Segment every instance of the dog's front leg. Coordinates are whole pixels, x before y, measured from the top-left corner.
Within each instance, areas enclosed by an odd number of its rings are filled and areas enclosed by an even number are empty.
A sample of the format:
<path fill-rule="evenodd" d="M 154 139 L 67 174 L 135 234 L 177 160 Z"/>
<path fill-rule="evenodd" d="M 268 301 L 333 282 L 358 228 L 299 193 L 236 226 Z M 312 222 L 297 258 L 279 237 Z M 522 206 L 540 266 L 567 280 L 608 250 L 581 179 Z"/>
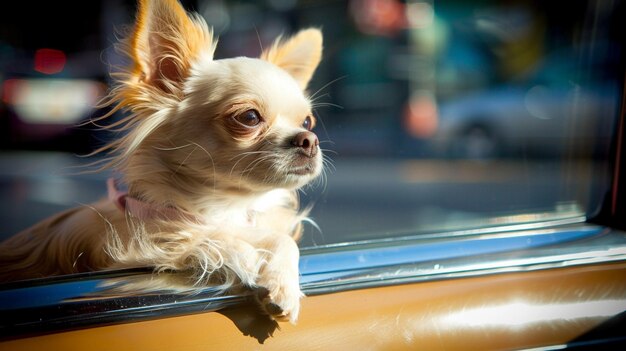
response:
<path fill-rule="evenodd" d="M 296 243 L 290 236 L 284 235 L 278 235 L 266 239 L 259 243 L 259 246 L 272 254 L 267 260 L 266 264 L 261 268 L 257 284 L 260 289 L 259 300 L 263 309 L 276 320 L 281 321 L 289 321 L 294 324 L 298 317 L 300 306 L 300 299 L 304 296 L 300 290 L 299 277 L 299 250 Z"/>

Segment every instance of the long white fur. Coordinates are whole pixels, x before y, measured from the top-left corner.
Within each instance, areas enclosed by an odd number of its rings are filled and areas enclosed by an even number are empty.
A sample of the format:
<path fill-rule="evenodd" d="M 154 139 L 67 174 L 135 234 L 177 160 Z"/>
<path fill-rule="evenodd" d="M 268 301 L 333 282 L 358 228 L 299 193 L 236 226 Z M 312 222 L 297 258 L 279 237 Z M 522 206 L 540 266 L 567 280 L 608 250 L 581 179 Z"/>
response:
<path fill-rule="evenodd" d="M 240 285 L 263 288 L 268 293 L 260 298 L 262 305 L 276 320 L 296 322 L 302 294 L 299 287 L 298 266 L 299 252 L 295 241 L 301 234 L 301 224 L 307 213 L 299 212 L 296 190 L 317 177 L 322 171 L 322 151 L 308 161 L 308 174 L 293 173 L 294 165 L 304 162 L 290 142 L 296 133 L 305 131 L 302 125 L 305 118 L 311 117 L 311 103 L 305 89 L 321 58 L 322 36 L 318 29 L 303 30 L 288 40 L 279 39 L 259 58 L 213 59 L 216 41 L 202 17 L 187 14 L 176 0 L 140 0 L 134 32 L 121 43 L 122 52 L 132 60 L 131 68 L 115 74 L 118 83 L 110 92 L 108 103 L 114 105 L 113 112 L 124 110 L 129 114 L 124 120 L 107 127 L 123 131 L 124 135 L 100 150 L 109 154 L 107 166 L 117 171 L 129 188 L 129 195 L 157 206 L 172 207 L 200 219 L 167 221 L 162 219 L 141 220 L 119 210 L 107 199 L 62 213 L 33 226 L 0 245 L 0 280 L 13 280 L 109 268 L 152 266 L 157 271 L 187 271 L 196 284 L 219 283 L 224 289 Z M 257 110 L 263 118 L 263 126 L 252 132 L 233 129 L 233 117 L 247 110 Z"/>

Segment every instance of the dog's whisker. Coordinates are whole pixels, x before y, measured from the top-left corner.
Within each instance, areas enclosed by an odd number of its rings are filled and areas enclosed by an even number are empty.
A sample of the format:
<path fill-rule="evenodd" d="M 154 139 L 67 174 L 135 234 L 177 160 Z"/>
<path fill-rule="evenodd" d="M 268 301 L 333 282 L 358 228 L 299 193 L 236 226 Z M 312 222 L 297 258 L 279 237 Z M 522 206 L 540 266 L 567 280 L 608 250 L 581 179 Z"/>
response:
<path fill-rule="evenodd" d="M 179 171 L 180 169 L 191 156 L 198 148 L 199 147 L 195 147 L 194 149 L 190 151 L 186 157 L 180 162 L 175 170 L 174 169 L 173 175 L 176 175 Z"/>
<path fill-rule="evenodd" d="M 252 173 L 256 167 L 257 167 L 263 163 L 265 163 L 269 161 L 274 161 L 278 158 L 274 155 L 268 155 L 267 157 L 261 158 L 256 162 L 251 164 L 251 166 L 249 170 L 248 169 L 248 174 Z M 275 177 L 277 174 L 273 172 L 268 172 L 267 171 L 265 175 L 270 174 Z M 278 162 L 273 162 L 276 163 Z"/>
<path fill-rule="evenodd" d="M 216 188 L 216 181 L 215 183 L 216 176 L 216 172 L 215 163 L 213 157 L 207 149 L 201 145 L 196 142 L 192 141 L 189 141 L 191 145 L 195 145 L 198 148 L 204 152 L 204 153 L 209 159 L 211 163 L 212 176 L 213 184 L 213 189 L 215 192 Z M 202 184 L 202 185 L 206 184 L 206 182 L 211 180 L 208 177 Z"/>
<path fill-rule="evenodd" d="M 178 150 L 189 147 L 190 146 L 194 146 L 194 144 L 193 143 L 189 143 L 181 146 L 167 147 L 152 146 L 152 148 L 161 151 L 173 151 Z"/>
<path fill-rule="evenodd" d="M 328 161 L 323 161 L 324 168 L 324 172 L 330 172 L 328 171 L 336 172 L 336 168 L 332 162 Z"/>
<path fill-rule="evenodd" d="M 341 76 L 327 83 L 320 88 L 308 98 L 312 99 L 316 99 L 314 98 L 322 91 L 331 85 L 343 79 L 347 78 L 347 76 Z"/>
<path fill-rule="evenodd" d="M 275 157 L 276 162 L 275 160 L 274 164 L 276 168 L 277 166 L 277 171 L 275 172 L 267 171 L 264 176 L 264 181 L 267 182 L 271 182 L 280 181 L 279 177 L 278 179 L 278 174 L 283 174 L 287 172 L 288 170 L 286 164 L 287 163 L 282 160 L 278 159 L 278 157 Z"/>
<path fill-rule="evenodd" d="M 230 159 L 232 161 L 238 158 L 238 159 L 235 163 L 231 168 L 231 169 L 230 175 L 231 177 L 234 170 L 238 164 L 240 162 L 244 159 L 249 156 L 252 156 L 266 154 L 271 154 L 271 152 L 262 150 L 260 151 L 253 151 L 240 153 L 240 154 L 235 156 Z"/>
<path fill-rule="evenodd" d="M 326 154 L 330 154 L 339 155 L 339 153 L 333 150 L 327 149 L 322 149 L 322 150 L 324 154 L 323 156 L 328 158 L 329 156 Z"/>
<path fill-rule="evenodd" d="M 84 252 L 85 251 L 81 251 L 76 258 L 71 266 L 75 268 L 81 256 L 83 256 Z"/>
<path fill-rule="evenodd" d="M 326 97 L 330 97 L 330 95 L 329 93 L 325 93 L 310 99 L 311 104 L 313 104 L 313 105 L 321 99 Z"/>
<path fill-rule="evenodd" d="M 254 170 L 257 166 L 274 158 L 275 158 L 275 155 L 271 154 L 270 155 L 266 155 L 257 159 L 252 162 L 241 172 L 240 179 L 243 180 L 243 177 L 249 176 Z"/>
<path fill-rule="evenodd" d="M 231 168 L 230 174 L 231 178 L 234 171 L 237 166 L 245 157 L 255 155 L 254 153 L 249 153 L 251 154 L 244 153 L 244 154 Z M 254 162 L 262 161 L 264 159 L 263 158 L 271 156 L 271 152 L 267 152 L 265 155 L 253 161 Z M 247 168 L 247 167 L 242 171 L 242 175 L 244 174 Z"/>
<path fill-rule="evenodd" d="M 300 190 L 299 188 L 299 192 L 306 196 L 308 195 L 305 188 L 301 188 Z"/>
<path fill-rule="evenodd" d="M 344 109 L 344 107 L 340 105 L 332 103 L 320 102 L 318 103 L 314 103 L 312 104 L 313 108 L 324 107 L 333 107 L 341 109 Z"/>
<path fill-rule="evenodd" d="M 261 150 L 257 150 L 259 151 L 251 151 L 243 152 L 235 156 L 230 158 L 231 162 L 239 157 L 252 155 L 265 154 L 271 153 L 271 151 Z"/>

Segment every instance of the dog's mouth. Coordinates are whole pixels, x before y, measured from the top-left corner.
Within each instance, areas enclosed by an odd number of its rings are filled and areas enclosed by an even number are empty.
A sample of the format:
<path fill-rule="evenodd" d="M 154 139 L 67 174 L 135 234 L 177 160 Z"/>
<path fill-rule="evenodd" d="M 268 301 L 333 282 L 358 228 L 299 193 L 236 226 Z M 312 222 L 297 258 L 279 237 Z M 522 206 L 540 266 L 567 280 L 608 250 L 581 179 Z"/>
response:
<path fill-rule="evenodd" d="M 323 166 L 323 158 L 321 150 L 312 155 L 304 153 L 294 148 L 289 148 L 280 150 L 263 151 L 261 157 L 257 159 L 250 158 L 246 159 L 247 163 L 239 162 L 237 171 L 243 176 L 238 179 L 263 188 L 270 187 L 298 188 L 303 186 L 311 181 L 321 174 Z"/>

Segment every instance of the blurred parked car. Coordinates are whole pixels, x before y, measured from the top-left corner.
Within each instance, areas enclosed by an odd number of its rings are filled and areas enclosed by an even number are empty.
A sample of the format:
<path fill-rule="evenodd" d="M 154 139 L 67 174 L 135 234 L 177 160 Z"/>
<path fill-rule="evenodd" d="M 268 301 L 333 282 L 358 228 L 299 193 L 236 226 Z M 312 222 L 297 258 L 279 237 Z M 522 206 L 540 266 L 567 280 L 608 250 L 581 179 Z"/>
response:
<path fill-rule="evenodd" d="M 575 71 L 576 55 L 560 56 L 556 63 L 547 65 L 527 79 L 496 86 L 448 100 L 440 104 L 437 133 L 431 138 L 436 155 L 459 158 L 486 159 L 500 156 L 509 157 L 561 157 L 572 151 L 576 155 L 591 155 L 608 151 L 615 116 L 618 112 L 614 103 L 619 96 L 619 86 L 596 78 L 591 82 L 577 82 L 574 77 L 583 73 Z"/>
<path fill-rule="evenodd" d="M 61 150 L 75 152 L 91 151 L 102 142 L 102 134 L 86 122 L 106 112 L 97 107 L 106 92 L 110 65 L 116 64 L 107 54 L 105 37 L 100 31 L 113 24 L 117 20 L 109 13 L 101 10 L 106 8 L 103 1 L 91 1 L 80 5 L 65 3 L 52 3 L 40 1 L 16 2 L 10 8 L 0 12 L 0 127 L 0 149 Z M 74 15 L 77 10 L 81 16 Z"/>

